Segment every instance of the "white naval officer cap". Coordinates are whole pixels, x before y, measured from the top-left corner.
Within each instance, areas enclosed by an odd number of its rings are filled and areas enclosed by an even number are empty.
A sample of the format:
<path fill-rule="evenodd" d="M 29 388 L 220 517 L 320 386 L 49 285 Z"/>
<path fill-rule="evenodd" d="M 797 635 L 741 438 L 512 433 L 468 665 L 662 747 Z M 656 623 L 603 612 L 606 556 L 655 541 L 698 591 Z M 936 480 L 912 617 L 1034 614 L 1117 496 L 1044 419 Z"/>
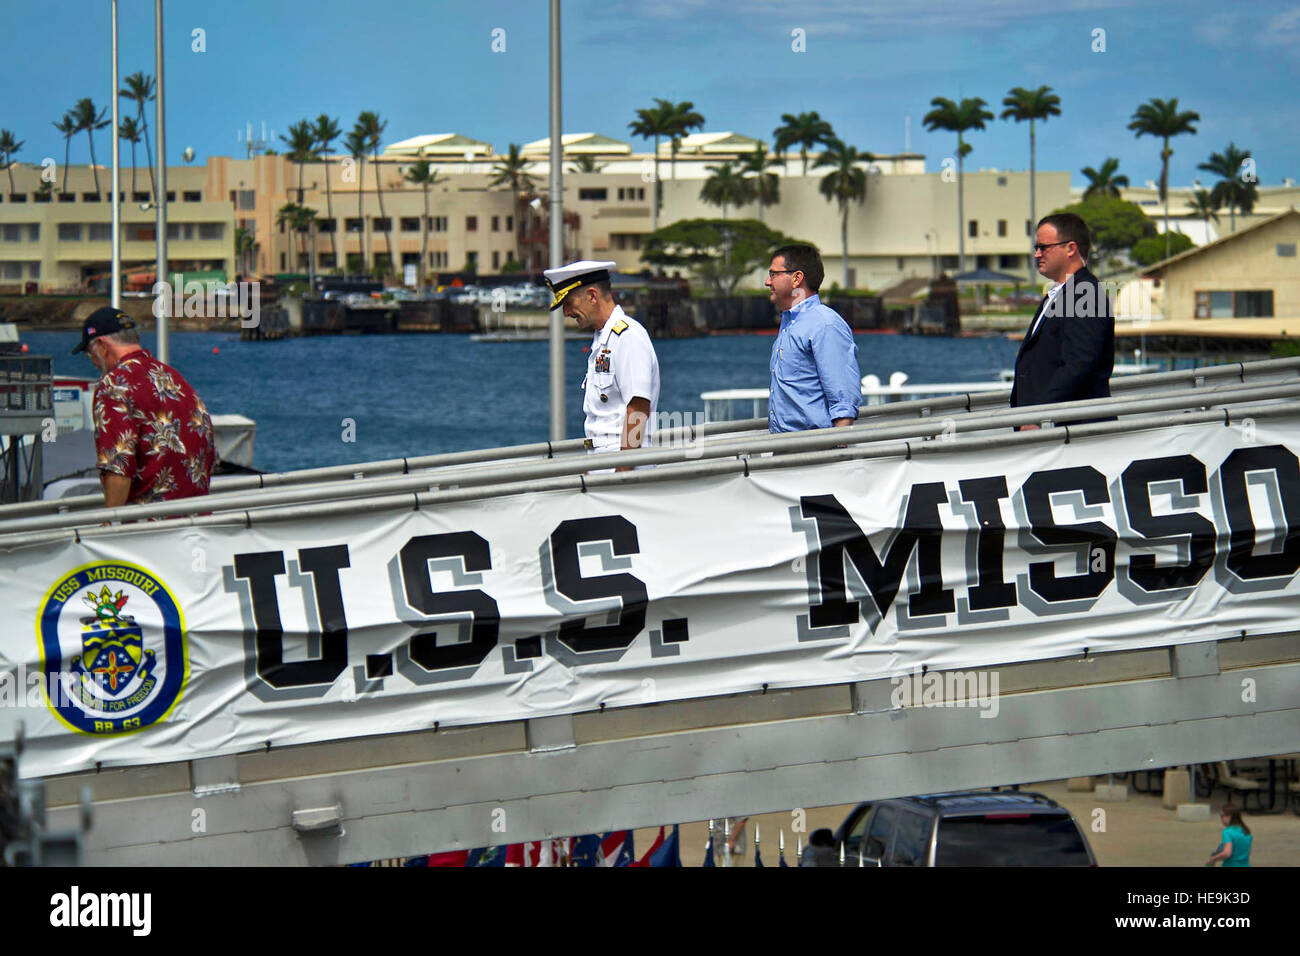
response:
<path fill-rule="evenodd" d="M 586 285 L 609 280 L 611 271 L 616 270 L 618 264 L 613 261 L 602 261 L 582 260 L 567 265 L 545 270 L 544 274 L 553 294 L 553 300 L 548 309 L 553 310 L 559 307 L 568 294 Z"/>

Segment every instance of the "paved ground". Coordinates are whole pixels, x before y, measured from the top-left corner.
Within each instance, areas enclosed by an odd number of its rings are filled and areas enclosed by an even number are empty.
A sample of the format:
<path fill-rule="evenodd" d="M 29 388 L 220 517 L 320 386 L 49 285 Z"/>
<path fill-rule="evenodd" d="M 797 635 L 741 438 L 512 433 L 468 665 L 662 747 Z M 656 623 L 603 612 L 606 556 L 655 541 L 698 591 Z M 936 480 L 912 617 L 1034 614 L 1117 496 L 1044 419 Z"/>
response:
<path fill-rule="evenodd" d="M 1130 788 L 1127 802 L 1099 802 L 1091 792 L 1068 792 L 1064 780 L 1023 786 L 1022 789 L 1038 791 L 1067 807 L 1085 830 L 1100 866 L 1201 866 L 1219 844 L 1220 826 L 1215 812 L 1207 822 L 1181 822 L 1174 811 L 1162 808 L 1160 794 L 1137 794 Z M 1250 862 L 1256 866 L 1300 866 L 1300 817 L 1289 810 L 1279 814 L 1246 814 L 1244 818 L 1254 837 Z M 763 864 L 767 866 L 777 865 L 778 832 L 784 828 L 788 863 L 795 866 L 795 836 L 791 813 L 752 816 L 745 826 L 744 855 L 733 859 L 732 866 L 753 866 L 753 827 L 760 829 Z M 682 858 L 684 866 L 700 866 L 708 833 L 704 822 L 681 826 Z M 806 844 L 808 834 L 818 827 L 836 828 L 852 807 L 807 808 L 806 829 L 800 836 Z M 635 845 L 639 857 L 651 845 L 658 828 L 636 830 Z M 1212 804 L 1215 808 L 1223 802 L 1222 791 L 1216 791 Z M 721 847 L 721 831 L 714 846 Z M 715 859 L 722 865 L 720 852 Z M 1101 809 L 1105 817 L 1094 813 Z"/>

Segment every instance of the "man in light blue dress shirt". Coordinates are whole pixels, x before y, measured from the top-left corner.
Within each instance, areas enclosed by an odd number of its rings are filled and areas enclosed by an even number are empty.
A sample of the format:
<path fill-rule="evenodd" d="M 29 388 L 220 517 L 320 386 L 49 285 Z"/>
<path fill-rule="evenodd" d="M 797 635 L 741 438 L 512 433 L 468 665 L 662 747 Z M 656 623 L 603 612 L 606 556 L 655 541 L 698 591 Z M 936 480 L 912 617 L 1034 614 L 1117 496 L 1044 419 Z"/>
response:
<path fill-rule="evenodd" d="M 856 344 L 849 326 L 839 314 L 821 303 L 817 293 L 825 274 L 819 253 L 810 245 L 785 245 L 774 252 L 766 283 L 772 301 L 781 312 L 781 325 L 772 350 L 770 369 L 769 430 L 774 433 L 847 426 L 857 419 L 861 395 L 861 383 Z"/>

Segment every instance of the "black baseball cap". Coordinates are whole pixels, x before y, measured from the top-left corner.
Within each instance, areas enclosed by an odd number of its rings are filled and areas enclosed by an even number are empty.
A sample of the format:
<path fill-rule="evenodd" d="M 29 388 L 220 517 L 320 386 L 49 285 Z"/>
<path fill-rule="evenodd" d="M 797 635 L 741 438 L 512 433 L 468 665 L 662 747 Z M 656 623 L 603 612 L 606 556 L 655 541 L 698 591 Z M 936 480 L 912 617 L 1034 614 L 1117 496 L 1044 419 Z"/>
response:
<path fill-rule="evenodd" d="M 135 320 L 119 309 L 110 306 L 106 306 L 98 309 L 84 320 L 82 335 L 82 341 L 72 350 L 74 355 L 86 350 L 91 340 L 105 335 L 109 335 L 136 327 Z"/>

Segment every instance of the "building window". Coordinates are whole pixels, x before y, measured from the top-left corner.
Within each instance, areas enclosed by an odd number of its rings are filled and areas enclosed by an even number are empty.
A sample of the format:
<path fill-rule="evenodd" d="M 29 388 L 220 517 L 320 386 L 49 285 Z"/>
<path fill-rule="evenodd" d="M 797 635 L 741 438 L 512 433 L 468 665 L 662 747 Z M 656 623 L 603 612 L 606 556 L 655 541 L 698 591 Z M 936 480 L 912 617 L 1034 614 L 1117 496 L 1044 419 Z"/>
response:
<path fill-rule="evenodd" d="M 478 252 L 474 250 L 471 250 L 466 252 L 466 260 L 469 271 L 476 271 L 478 264 Z"/>
<path fill-rule="evenodd" d="M 514 227 L 513 216 L 506 216 L 506 230 L 509 232 L 514 232 Z"/>
<path fill-rule="evenodd" d="M 959 257 L 955 255 L 944 255 L 940 257 L 941 259 L 941 269 L 946 270 L 956 270 L 959 266 Z"/>
<path fill-rule="evenodd" d="M 33 196 L 33 201 L 37 203 L 47 203 L 51 201 L 52 194 L 48 192 L 36 192 L 32 194 Z"/>
<path fill-rule="evenodd" d="M 496 215 L 491 217 L 491 230 L 494 232 L 500 232 L 500 217 Z"/>
<path fill-rule="evenodd" d="M 362 232 L 362 219 L 358 218 L 345 218 L 345 228 L 347 232 Z"/>
<path fill-rule="evenodd" d="M 315 221 L 315 228 L 318 233 L 334 233 L 337 220 L 331 219 L 320 219 Z"/>
<path fill-rule="evenodd" d="M 1021 257 L 1017 255 L 1008 255 L 1004 254 L 999 256 L 999 268 L 1006 269 L 1012 269 L 1022 267 Z"/>
<path fill-rule="evenodd" d="M 1276 254 L 1280 257 L 1296 257 L 1297 243 L 1277 243 Z"/>
<path fill-rule="evenodd" d="M 1 264 L 3 268 L 3 278 L 7 280 L 20 280 L 22 277 L 22 263 L 18 262 L 5 262 Z"/>
<path fill-rule="evenodd" d="M 1273 317 L 1273 290 L 1238 290 L 1236 291 L 1196 291 L 1195 296 L 1195 318 L 1232 318 Z"/>
<path fill-rule="evenodd" d="M 373 217 L 372 231 L 377 232 L 387 232 L 392 230 L 392 222 L 391 217 Z"/>
<path fill-rule="evenodd" d="M 477 216 L 468 216 L 466 219 L 466 231 L 477 231 Z"/>
<path fill-rule="evenodd" d="M 184 202 L 201 202 L 202 198 L 201 191 L 184 191 L 182 194 L 182 198 Z"/>
<path fill-rule="evenodd" d="M 137 191 L 132 193 L 132 201 L 138 203 L 145 203 L 149 202 L 151 198 L 150 193 L 143 191 Z"/>
<path fill-rule="evenodd" d="M 224 235 L 224 223 L 216 222 L 207 222 L 198 224 L 198 239 L 205 240 L 217 241 L 222 239 Z"/>
<path fill-rule="evenodd" d="M 608 191 L 606 187 L 586 187 L 584 188 L 579 188 L 578 195 L 579 200 L 594 201 L 604 201 L 607 199 Z M 622 199 L 622 189 L 619 189 L 620 194 L 619 198 Z"/>
<path fill-rule="evenodd" d="M 194 237 L 194 223 L 168 223 L 167 230 L 169 240 L 192 240 Z"/>
<path fill-rule="evenodd" d="M 236 208 L 240 210 L 249 211 L 255 209 L 256 201 L 255 190 L 237 190 L 236 195 L 237 199 Z"/>
<path fill-rule="evenodd" d="M 968 226 L 968 236 L 974 238 L 979 236 L 978 228 L 978 220 L 970 220 Z"/>
<path fill-rule="evenodd" d="M 1007 220 L 998 220 L 997 231 L 997 235 L 1000 237 L 1007 237 Z"/>
<path fill-rule="evenodd" d="M 38 261 L 33 261 L 28 263 L 28 277 L 31 279 L 39 279 L 41 274 L 41 263 Z"/>
<path fill-rule="evenodd" d="M 421 227 L 420 224 L 420 217 L 402 217 L 400 220 L 400 227 L 402 232 L 419 232 Z"/>
<path fill-rule="evenodd" d="M 402 264 L 405 268 L 406 265 L 413 265 L 418 267 L 419 263 L 419 253 L 402 253 Z"/>
<path fill-rule="evenodd" d="M 904 269 L 904 257 L 899 256 L 901 257 L 897 257 L 897 271 L 902 272 Z"/>
<path fill-rule="evenodd" d="M 331 253 L 320 253 L 318 259 L 320 268 L 325 269 L 330 269 L 335 267 L 335 256 Z"/>
<path fill-rule="evenodd" d="M 166 201 L 170 203 L 176 201 L 176 194 L 174 190 L 169 190 L 166 197 Z"/>
<path fill-rule="evenodd" d="M 1031 220 L 1025 220 L 1025 236 L 1030 236 L 1034 235 Z"/>
<path fill-rule="evenodd" d="M 494 271 L 498 270 L 500 266 L 500 250 L 493 250 L 492 255 L 492 267 Z"/>
<path fill-rule="evenodd" d="M 40 223 L 27 224 L 27 242 L 39 242 L 40 238 Z"/>
<path fill-rule="evenodd" d="M 75 194 L 69 193 L 60 193 L 57 200 L 61 203 L 75 202 Z"/>
<path fill-rule="evenodd" d="M 644 201 L 645 197 L 645 191 L 644 187 L 639 187 L 636 189 L 637 195 L 636 197 L 638 201 Z"/>
<path fill-rule="evenodd" d="M 81 223 L 59 223 L 57 236 L 59 241 L 81 241 Z"/>
<path fill-rule="evenodd" d="M 1005 187 L 1007 184 L 1007 177 L 999 175 L 997 179 L 997 185 L 1000 187 Z"/>
<path fill-rule="evenodd" d="M 27 195 L 24 193 L 11 193 L 9 196 L 9 202 L 22 203 L 27 202 Z"/>
<path fill-rule="evenodd" d="M 21 242 L 20 231 L 20 226 L 17 224 L 5 224 L 0 231 L 0 236 L 2 236 L 4 242 Z"/>
<path fill-rule="evenodd" d="M 152 242 L 156 240 L 156 227 L 153 225 L 132 224 L 125 227 L 125 237 L 127 241 L 131 241 Z"/>
<path fill-rule="evenodd" d="M 82 202 L 99 202 L 101 198 L 98 194 L 92 192 L 82 193 Z"/>
<path fill-rule="evenodd" d="M 111 241 L 111 224 L 107 223 L 87 223 L 88 236 L 87 237 L 89 241 Z"/>
<path fill-rule="evenodd" d="M 283 271 L 286 269 L 286 254 L 283 252 L 281 252 L 279 257 L 280 261 L 280 270 Z"/>

